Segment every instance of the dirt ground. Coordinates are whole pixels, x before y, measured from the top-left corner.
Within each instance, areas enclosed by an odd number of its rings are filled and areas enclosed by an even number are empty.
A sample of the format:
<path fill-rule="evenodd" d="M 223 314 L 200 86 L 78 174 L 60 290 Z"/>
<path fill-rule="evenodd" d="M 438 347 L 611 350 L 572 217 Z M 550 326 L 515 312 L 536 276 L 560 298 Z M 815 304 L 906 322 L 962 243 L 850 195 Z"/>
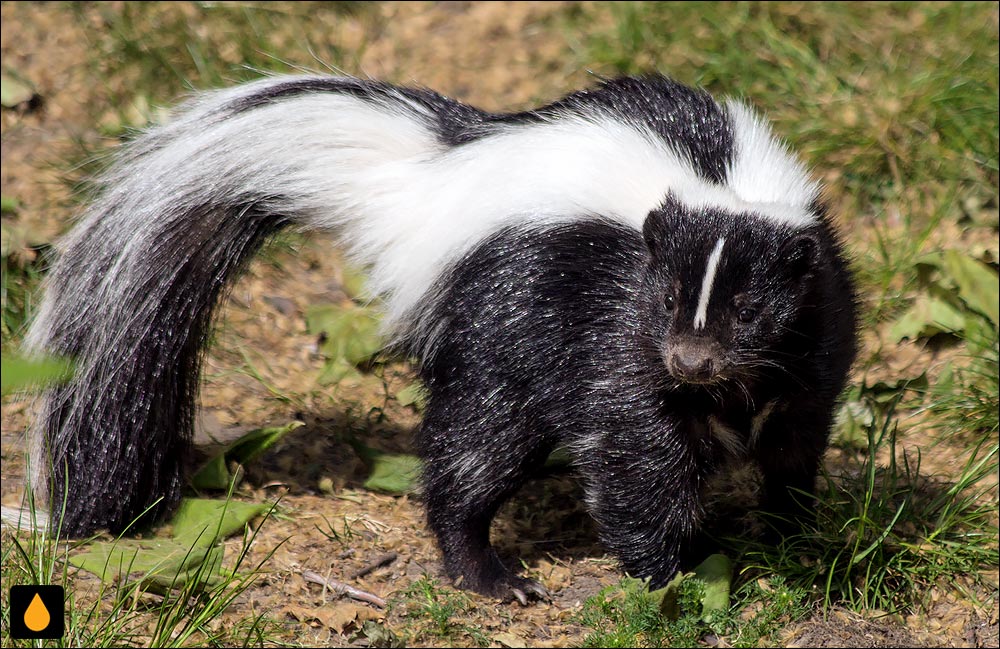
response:
<path fill-rule="evenodd" d="M 420 414 L 391 397 L 413 377 L 412 369 L 400 362 L 335 391 L 316 383 L 323 366 L 315 337 L 306 332 L 304 312 L 309 305 L 346 299 L 341 284 L 341 263 L 329 240 L 316 238 L 278 247 L 254 265 L 236 287 L 222 313 L 217 343 L 206 362 L 199 439 L 227 439 L 254 428 L 300 420 L 306 423 L 249 471 L 238 496 L 260 502 L 280 497 L 279 514 L 264 523 L 251 555 L 256 561 L 275 551 L 263 568 L 265 577 L 236 602 L 232 616 L 266 612 L 279 623 L 278 638 L 305 646 L 344 646 L 352 643 L 341 622 L 365 608 L 337 600 L 302 578 L 306 570 L 344 581 L 385 598 L 404 590 L 425 574 L 443 580 L 437 547 L 425 526 L 418 498 L 375 494 L 360 487 L 367 472 L 345 440 L 345 432 L 364 430 L 369 445 L 392 451 L 406 450 Z M 515 109 L 589 83 L 586 71 L 572 68 L 559 58 L 567 43 L 552 39 L 561 32 L 537 28 L 558 14 L 561 3 L 387 3 L 379 4 L 378 33 L 368 39 L 355 72 L 428 86 L 488 109 Z M 25 207 L 17 218 L 42 241 L 64 230 L 73 206 L 63 175 L 79 140 L 99 141 L 89 106 L 103 90 L 91 83 L 87 40 L 69 14 L 34 4 L 2 4 L 3 60 L 33 81 L 45 101 L 39 109 L 2 112 L 2 193 L 17 197 Z M 614 562 L 602 551 L 570 478 L 538 481 L 504 510 L 493 532 L 502 555 L 522 558 L 529 574 L 543 581 L 554 600 L 526 608 L 473 596 L 467 623 L 480 628 L 495 646 L 570 646 L 581 642 L 585 630 L 572 619 L 584 600 L 620 577 Z M 903 621 L 866 620 L 838 610 L 786 628 L 781 637 L 790 646 L 997 646 L 997 607 L 976 610 L 943 591 L 935 595 L 929 609 Z M 8 402 L 3 406 L 3 505 L 20 506 L 23 489 L 23 433 L 30 411 L 26 402 Z M 391 552 L 397 555 L 390 563 L 353 580 L 350 576 Z M 338 27 L 347 35 L 370 28 L 369 22 L 347 18 Z M 919 348 L 900 356 L 899 365 L 931 362 Z M 407 625 L 405 606 L 388 612 L 389 627 Z M 444 641 L 429 635 L 418 642 L 430 646 Z M 229 541 L 229 553 L 237 552 L 240 541 Z M 89 578 L 81 574 L 78 588 L 85 588 Z M 941 458 L 942 468 L 957 460 Z M 331 525 L 340 537 L 331 541 Z"/>

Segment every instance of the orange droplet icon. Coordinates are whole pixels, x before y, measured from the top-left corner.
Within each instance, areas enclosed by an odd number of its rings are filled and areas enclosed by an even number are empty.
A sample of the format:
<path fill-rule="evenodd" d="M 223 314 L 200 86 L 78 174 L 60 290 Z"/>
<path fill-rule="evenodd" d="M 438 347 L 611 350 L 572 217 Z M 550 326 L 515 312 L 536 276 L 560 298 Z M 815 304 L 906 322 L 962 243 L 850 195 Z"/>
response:
<path fill-rule="evenodd" d="M 24 622 L 28 629 L 35 632 L 41 632 L 50 625 L 51 617 L 49 611 L 45 606 L 39 594 L 36 592 L 24 615 Z"/>

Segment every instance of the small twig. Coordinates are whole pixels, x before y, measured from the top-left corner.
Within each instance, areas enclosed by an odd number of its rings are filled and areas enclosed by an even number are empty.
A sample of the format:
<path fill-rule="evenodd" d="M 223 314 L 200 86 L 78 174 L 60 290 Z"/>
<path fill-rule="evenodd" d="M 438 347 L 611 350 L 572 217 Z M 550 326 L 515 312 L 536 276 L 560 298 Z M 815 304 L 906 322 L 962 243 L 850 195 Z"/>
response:
<path fill-rule="evenodd" d="M 385 608 L 386 602 L 379 597 L 371 593 L 356 588 L 342 582 L 324 577 L 313 571 L 305 570 L 302 574 L 303 578 L 308 582 L 321 585 L 340 596 L 346 596 L 350 598 L 368 603 L 381 608 Z"/>
<path fill-rule="evenodd" d="M 382 567 L 391 563 L 398 558 L 398 554 L 395 552 L 390 552 L 379 557 L 373 562 L 349 575 L 349 579 L 357 579 L 370 573 L 376 569 Z"/>

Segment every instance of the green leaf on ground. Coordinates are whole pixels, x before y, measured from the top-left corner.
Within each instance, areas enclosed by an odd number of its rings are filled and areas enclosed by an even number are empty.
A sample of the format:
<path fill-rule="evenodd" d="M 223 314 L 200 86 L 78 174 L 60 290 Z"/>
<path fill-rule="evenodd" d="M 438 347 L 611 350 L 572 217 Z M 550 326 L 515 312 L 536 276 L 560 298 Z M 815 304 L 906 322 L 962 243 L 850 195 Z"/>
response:
<path fill-rule="evenodd" d="M 917 264 L 917 275 L 924 292 L 917 297 L 912 305 L 892 326 L 890 334 L 895 340 L 927 338 L 939 333 L 967 334 L 970 326 L 979 318 L 985 318 L 995 326 L 1000 322 L 1000 282 L 997 271 L 988 265 L 964 252 L 955 250 L 947 250 L 924 255 Z"/>
<path fill-rule="evenodd" d="M 19 76 L 11 72 L 5 71 L 0 76 L 0 105 L 6 108 L 12 108 L 29 101 L 37 94 L 31 84 Z"/>
<path fill-rule="evenodd" d="M 990 319 L 995 324 L 1000 323 L 1000 282 L 997 271 L 982 262 L 956 250 L 947 250 L 942 253 L 941 268 L 957 285 L 958 295 L 969 307 Z"/>
<path fill-rule="evenodd" d="M 922 338 L 928 338 L 939 333 L 952 333 L 961 332 L 965 326 L 965 317 L 963 313 L 948 302 L 939 298 L 926 294 L 921 294 L 916 299 L 913 305 L 901 316 L 897 320 L 890 329 L 890 336 L 897 341 L 908 339 L 914 340 Z"/>
<path fill-rule="evenodd" d="M 421 470 L 420 459 L 413 455 L 401 454 L 380 454 L 374 460 L 371 474 L 364 484 L 367 489 L 395 494 L 409 493 L 415 490 L 418 484 Z"/>
<path fill-rule="evenodd" d="M 293 421 L 282 426 L 256 429 L 248 433 L 234 442 L 226 453 L 227 459 L 245 464 L 257 458 L 290 432 L 305 425 L 303 421 Z"/>
<path fill-rule="evenodd" d="M 396 396 L 397 401 L 403 406 L 412 406 L 419 412 L 424 410 L 429 394 L 428 390 L 420 380 L 415 381 L 397 393 Z"/>
<path fill-rule="evenodd" d="M 708 557 L 691 572 L 677 574 L 665 587 L 648 593 L 654 602 L 658 602 L 661 613 L 670 620 L 676 620 L 685 614 L 697 613 L 704 622 L 710 622 L 714 616 L 728 611 L 732 576 L 732 565 L 727 556 L 720 554 L 713 554 Z M 702 586 L 697 590 L 700 594 L 697 602 L 684 602 L 684 587 L 689 580 L 699 580 Z M 692 603 L 700 610 L 696 611 L 688 610 Z M 634 582 L 645 583 L 638 580 L 630 580 Z"/>
<path fill-rule="evenodd" d="M 245 465 L 258 457 L 290 432 L 304 425 L 302 421 L 294 421 L 282 426 L 256 429 L 239 438 L 201 467 L 191 479 L 192 486 L 197 489 L 227 489 L 233 479 L 233 473 L 229 468 L 232 464 Z"/>
<path fill-rule="evenodd" d="M 414 491 L 418 485 L 422 467 L 419 458 L 413 455 L 384 453 L 354 440 L 351 444 L 355 451 L 370 469 L 370 474 L 364 485 L 367 489 L 394 494 L 402 494 Z"/>
<path fill-rule="evenodd" d="M 173 529 L 173 537 L 182 540 L 189 540 L 193 538 L 208 539 L 207 543 L 213 543 L 243 529 L 248 522 L 267 511 L 271 505 L 258 503 L 245 503 L 240 501 L 213 499 L 197 499 L 189 498 L 182 501 L 171 522 Z"/>
<path fill-rule="evenodd" d="M 724 613 L 728 611 L 732 576 L 732 564 L 728 557 L 722 554 L 712 554 L 694 569 L 694 575 L 704 582 L 704 596 L 702 600 L 702 620 L 709 623 L 715 615 Z"/>
<path fill-rule="evenodd" d="M 0 197 L 0 213 L 4 216 L 9 216 L 17 213 L 20 208 L 20 202 L 14 197 L 4 195 Z"/>
<path fill-rule="evenodd" d="M 659 609 L 662 615 L 668 619 L 672 620 L 676 620 L 681 616 L 680 597 L 680 587 L 683 581 L 689 577 L 691 573 L 684 573 L 678 572 L 665 587 L 649 592 L 652 599 L 659 603 Z"/>
<path fill-rule="evenodd" d="M 140 539 L 119 538 L 112 541 L 90 543 L 85 551 L 70 557 L 70 563 L 99 577 L 104 581 L 139 581 L 148 589 L 162 591 L 182 586 L 195 579 L 209 587 L 222 578 L 222 560 L 225 553 L 220 541 L 231 534 L 241 531 L 252 519 L 268 511 L 270 505 L 217 500 L 184 499 L 172 521 L 172 536 L 168 538 Z"/>
<path fill-rule="evenodd" d="M 312 334 L 321 336 L 320 351 L 328 360 L 327 366 L 319 379 L 321 385 L 334 384 L 357 373 L 356 367 L 371 360 L 381 349 L 383 344 L 379 331 L 379 319 L 371 309 L 352 304 L 346 305 L 327 305 L 311 306 L 306 313 L 307 330 Z"/>
<path fill-rule="evenodd" d="M 221 578 L 219 571 L 223 556 L 223 546 L 175 539 L 157 539 L 145 540 L 119 539 L 111 542 L 97 542 L 90 545 L 86 551 L 70 558 L 70 563 L 97 576 L 104 582 L 140 581 L 146 589 L 161 592 L 184 585 L 197 578 L 209 587 Z"/>

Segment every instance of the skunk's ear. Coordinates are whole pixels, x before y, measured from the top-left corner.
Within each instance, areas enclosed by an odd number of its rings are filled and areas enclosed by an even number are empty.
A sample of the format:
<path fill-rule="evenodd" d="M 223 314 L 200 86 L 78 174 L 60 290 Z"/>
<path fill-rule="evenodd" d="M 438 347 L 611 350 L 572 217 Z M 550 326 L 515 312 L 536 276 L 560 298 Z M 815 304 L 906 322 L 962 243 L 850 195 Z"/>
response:
<path fill-rule="evenodd" d="M 808 231 L 795 233 L 782 244 L 779 256 L 782 264 L 793 278 L 800 278 L 812 272 L 819 262 L 821 244 L 814 232 Z"/>
<path fill-rule="evenodd" d="M 643 225 L 643 236 L 646 244 L 651 253 L 656 254 L 664 251 L 677 226 L 677 220 L 683 208 L 672 194 L 668 194 L 663 203 L 647 215 Z"/>

